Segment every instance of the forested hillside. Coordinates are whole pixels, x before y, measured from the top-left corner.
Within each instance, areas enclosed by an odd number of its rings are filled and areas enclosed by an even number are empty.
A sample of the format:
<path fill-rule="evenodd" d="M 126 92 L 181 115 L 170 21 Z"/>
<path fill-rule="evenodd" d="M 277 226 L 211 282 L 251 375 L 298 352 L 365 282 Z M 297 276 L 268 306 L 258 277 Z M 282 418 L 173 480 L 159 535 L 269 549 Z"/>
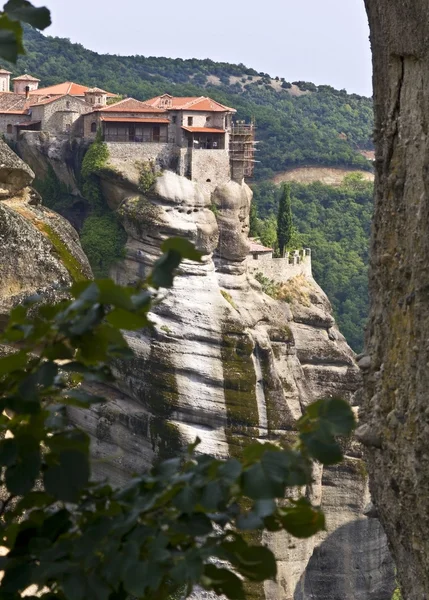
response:
<path fill-rule="evenodd" d="M 329 86 L 319 86 L 306 82 L 289 83 L 240 65 L 193 59 L 187 60 L 137 56 L 124 57 L 113 55 L 100 55 L 66 39 L 47 37 L 27 27 L 25 34 L 25 46 L 28 54 L 20 58 L 16 66 L 8 65 L 15 75 L 25 72 L 40 77 L 42 87 L 67 80 L 102 87 L 110 91 L 144 100 L 158 94 L 167 92 L 178 95 L 208 95 L 221 102 L 238 109 L 238 118 L 256 118 L 259 153 L 255 179 L 265 179 L 292 166 L 307 164 L 352 166 L 367 169 L 372 167 L 358 151 L 372 148 L 372 108 L 370 99 L 335 90 Z"/>
<path fill-rule="evenodd" d="M 353 174 L 346 177 L 342 186 L 336 187 L 315 183 L 309 185 L 291 184 L 293 220 L 296 229 L 295 242 L 300 246 L 306 246 L 312 249 L 313 274 L 331 300 L 341 330 L 354 350 L 358 352 L 362 349 L 364 328 L 368 312 L 368 288 L 367 279 L 368 245 L 372 207 L 373 184 L 362 180 L 358 175 Z M 253 214 L 252 224 L 253 232 L 261 234 L 261 239 L 266 243 L 275 245 L 276 229 L 276 220 L 280 187 L 268 182 L 253 185 L 257 215 Z"/>
<path fill-rule="evenodd" d="M 270 181 L 274 174 L 295 166 L 304 165 L 355 167 L 370 170 L 372 165 L 358 151 L 372 148 L 372 105 L 370 99 L 306 82 L 288 82 L 240 65 L 195 59 L 189 60 L 136 56 L 126 57 L 98 54 L 65 39 L 46 37 L 32 29 L 27 29 L 25 34 L 27 55 L 21 58 L 16 66 L 9 66 L 15 75 L 27 72 L 40 77 L 42 87 L 67 80 L 102 87 L 110 91 L 144 100 L 158 94 L 167 92 L 178 95 L 208 95 L 238 110 L 238 118 L 256 118 L 258 149 L 254 187 L 255 201 L 258 211 L 258 228 L 267 244 L 275 243 L 276 230 L 275 221 L 279 188 Z M 366 279 L 369 226 L 372 204 L 372 184 L 360 181 L 352 176 L 340 187 L 332 187 L 316 183 L 311 185 L 292 184 L 294 223 L 299 235 L 296 241 L 312 248 L 315 277 L 332 301 L 341 329 L 354 349 L 359 351 L 362 345 L 363 329 L 367 314 L 367 284 Z M 61 211 L 65 200 L 57 184 L 44 195 L 46 201 Z M 97 236 L 91 231 L 93 246 L 102 243 L 103 233 Z"/>

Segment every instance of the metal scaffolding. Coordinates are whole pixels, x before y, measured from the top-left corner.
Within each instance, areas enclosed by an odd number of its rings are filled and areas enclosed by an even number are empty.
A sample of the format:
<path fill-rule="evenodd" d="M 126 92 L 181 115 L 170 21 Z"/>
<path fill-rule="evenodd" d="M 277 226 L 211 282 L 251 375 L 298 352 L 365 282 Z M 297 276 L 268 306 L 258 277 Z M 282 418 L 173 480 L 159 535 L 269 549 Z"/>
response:
<path fill-rule="evenodd" d="M 230 148 L 231 176 L 233 180 L 240 182 L 245 178 L 253 177 L 255 158 L 255 124 L 253 119 L 249 124 L 244 121 L 237 121 L 232 123 L 230 139 Z"/>

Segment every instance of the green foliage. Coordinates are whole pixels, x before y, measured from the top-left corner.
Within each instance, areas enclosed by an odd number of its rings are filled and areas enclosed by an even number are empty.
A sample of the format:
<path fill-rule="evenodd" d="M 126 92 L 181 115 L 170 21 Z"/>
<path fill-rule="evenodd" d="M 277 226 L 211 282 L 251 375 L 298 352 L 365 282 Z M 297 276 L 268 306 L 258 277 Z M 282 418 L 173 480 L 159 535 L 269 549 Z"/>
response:
<path fill-rule="evenodd" d="M 237 309 L 237 307 L 235 303 L 232 298 L 231 294 L 225 290 L 221 289 L 220 291 L 225 300 L 235 309 Z"/>
<path fill-rule="evenodd" d="M 335 187 L 322 184 L 318 182 L 308 185 L 291 183 L 292 208 L 296 228 L 299 232 L 299 247 L 311 247 L 313 274 L 330 299 L 340 328 L 355 351 L 361 351 L 363 343 L 363 334 L 368 312 L 368 296 L 367 273 L 370 225 L 372 213 L 373 184 L 363 180 L 359 174 L 352 174 L 347 176 L 341 186 Z M 258 209 L 259 231 L 271 227 L 277 213 L 280 188 L 269 181 L 253 185 L 254 201 Z M 294 245 L 293 238 L 290 245 Z"/>
<path fill-rule="evenodd" d="M 152 188 L 155 183 L 157 176 L 155 170 L 155 165 L 151 162 L 143 162 L 138 164 L 139 169 L 140 167 L 140 172 L 138 188 L 142 193 L 146 193 Z"/>
<path fill-rule="evenodd" d="M 127 237 L 115 213 L 111 212 L 105 203 L 100 184 L 99 174 L 106 166 L 109 156 L 108 147 L 101 139 L 101 133 L 99 130 L 95 140 L 89 147 L 82 162 L 81 175 L 83 194 L 90 206 L 90 214 L 85 220 L 81 232 L 81 244 L 96 277 L 108 277 L 111 267 L 124 256 L 124 247 Z"/>
<path fill-rule="evenodd" d="M 402 596 L 401 591 L 399 587 L 397 587 L 394 592 L 391 600 L 402 600 Z"/>
<path fill-rule="evenodd" d="M 277 239 L 280 255 L 283 256 L 292 236 L 292 215 L 290 191 L 290 186 L 286 184 L 282 184 L 277 217 Z"/>
<path fill-rule="evenodd" d="M 43 180 L 35 179 L 32 186 L 40 193 L 43 199 L 43 204 L 49 208 L 56 210 L 63 208 L 66 203 L 68 203 L 68 199 L 70 195 L 70 190 L 67 185 L 59 180 L 51 164 L 48 163 L 47 173 Z"/>
<path fill-rule="evenodd" d="M 261 284 L 262 290 L 264 293 L 275 299 L 279 298 L 278 297 L 278 291 L 279 285 L 269 278 L 265 276 L 260 272 L 255 273 L 255 279 Z"/>
<path fill-rule="evenodd" d="M 93 211 L 98 212 L 103 212 L 103 202 L 98 173 L 105 167 L 109 157 L 107 145 L 97 137 L 88 149 L 82 162 L 81 173 L 83 195 L 89 203 Z"/>
<path fill-rule="evenodd" d="M 240 65 L 193 59 L 189 60 L 136 56 L 128 57 L 97 54 L 65 39 L 46 37 L 28 28 L 25 33 L 26 56 L 19 59 L 17 70 L 32 73 L 42 79 L 44 86 L 67 80 L 76 81 L 91 86 L 99 86 L 110 91 L 144 100 L 165 92 L 181 96 L 209 96 L 238 110 L 237 118 L 249 120 L 252 116 L 256 119 L 258 142 L 258 161 L 255 172 L 256 179 L 265 179 L 290 167 L 304 164 L 352 166 L 370 170 L 372 165 L 359 153 L 357 149 L 372 149 L 373 114 L 371 100 L 354 94 L 348 95 L 329 86 L 315 86 L 309 83 L 300 85 L 312 90 L 301 96 L 291 96 L 286 84 L 279 90 L 272 87 L 270 77 L 265 74 L 259 81 L 248 80 L 259 74 L 254 70 Z M 208 76 L 221 77 L 221 85 L 211 85 Z M 246 83 L 231 84 L 232 77 L 247 77 Z"/>
<path fill-rule="evenodd" d="M 114 213 L 110 212 L 103 214 L 95 214 L 88 216 L 84 223 L 81 233 L 81 245 L 91 265 L 93 272 L 96 277 L 108 277 L 111 268 L 118 260 L 124 256 L 124 247 L 127 236 L 118 219 Z"/>
<path fill-rule="evenodd" d="M 91 395 L 86 384 L 109 382 L 114 379 L 110 365 L 112 359 L 133 357 L 120 330 L 137 330 L 149 325 L 148 314 L 155 298 L 145 285 L 172 280 L 178 259 L 199 260 L 201 255 L 187 242 L 176 238 L 165 242 L 166 254 L 156 263 L 150 280 L 135 288 L 118 286 L 109 280 L 76 283 L 70 290 L 71 298 L 51 307 L 34 296 L 14 309 L 0 341 L 12 350 L 0 360 L 0 457 L 3 498 L 0 513 L 2 544 L 9 552 L 0 559 L 3 572 L 2 597 L 17 600 L 31 583 L 39 587 L 38 598 L 69 600 L 128 600 L 161 600 L 189 595 L 196 584 L 234 600 L 244 600 L 243 580 L 255 583 L 276 578 L 276 560 L 268 548 L 247 542 L 247 532 L 285 531 L 297 537 L 308 537 L 325 528 L 323 513 L 298 491 L 311 482 L 311 457 L 331 465 L 341 459 L 339 436 L 348 435 L 354 425 L 352 411 L 346 402 L 331 398 L 318 401 L 298 423 L 299 438 L 295 446 L 284 449 L 271 444 L 249 444 L 240 459 L 219 460 L 195 453 L 197 441 L 182 455 L 162 461 L 147 474 L 140 474 L 120 488 L 90 481 L 89 436 L 77 429 L 70 429 L 64 414 L 68 405 L 86 408 L 105 399 Z M 290 497 L 291 487 L 298 490 Z"/>
<path fill-rule="evenodd" d="M 23 29 L 22 24 L 26 23 L 38 29 L 43 30 L 51 24 L 50 11 L 44 7 L 35 7 L 27 0 L 9 0 L 4 6 L 0 14 L 0 56 L 5 59 L 12 62 L 16 62 L 19 54 L 24 54 L 25 52 L 23 45 Z"/>

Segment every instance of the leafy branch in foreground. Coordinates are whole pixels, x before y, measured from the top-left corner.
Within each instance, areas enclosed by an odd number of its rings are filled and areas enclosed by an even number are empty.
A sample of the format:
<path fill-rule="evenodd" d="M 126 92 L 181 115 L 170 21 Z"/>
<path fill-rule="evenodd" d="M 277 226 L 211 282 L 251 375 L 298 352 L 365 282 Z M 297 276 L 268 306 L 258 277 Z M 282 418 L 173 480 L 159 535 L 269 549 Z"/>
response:
<path fill-rule="evenodd" d="M 37 29 L 42 30 L 46 28 L 51 24 L 50 11 L 44 7 L 35 7 L 27 0 L 9 0 L 4 6 L 0 14 L 0 56 L 10 62 L 16 62 L 19 54 L 25 54 L 23 43 L 23 32 L 22 23 L 26 23 Z"/>
<path fill-rule="evenodd" d="M 286 531 L 303 539 L 325 528 L 324 514 L 299 492 L 311 481 L 312 459 L 330 465 L 342 459 L 336 436 L 349 435 L 355 422 L 348 403 L 335 398 L 323 399 L 310 406 L 299 422 L 296 445 L 283 449 L 274 444 L 252 444 L 243 451 L 242 459 L 218 460 L 195 452 L 198 441 L 181 456 L 158 463 L 152 471 L 131 479 L 125 487 L 114 489 L 105 482 L 90 482 L 89 436 L 67 424 L 66 410 L 69 405 L 85 408 L 104 399 L 90 395 L 91 383 L 112 381 L 111 360 L 132 355 L 121 332 L 150 326 L 148 314 L 156 298 L 156 289 L 172 285 L 174 272 L 183 259 L 199 260 L 200 256 L 188 242 L 174 237 L 163 244 L 164 255 L 158 260 L 149 279 L 139 288 L 121 287 L 108 280 L 79 283 L 71 287 L 70 298 L 52 306 L 41 303 L 39 298 L 29 298 L 26 304 L 13 310 L 2 338 L 4 356 L 0 360 L 0 461 L 3 504 L 0 509 L 1 544 L 8 553 L 0 559 L 0 567 L 4 572 L 0 596 L 6 600 L 18 600 L 22 591 L 35 583 L 40 598 L 67 600 L 122 600 L 133 598 L 144 600 L 163 600 L 180 591 L 187 596 L 196 585 L 236 600 L 245 599 L 243 580 L 260 582 L 276 577 L 276 559 L 268 548 L 248 543 L 248 530 Z"/>

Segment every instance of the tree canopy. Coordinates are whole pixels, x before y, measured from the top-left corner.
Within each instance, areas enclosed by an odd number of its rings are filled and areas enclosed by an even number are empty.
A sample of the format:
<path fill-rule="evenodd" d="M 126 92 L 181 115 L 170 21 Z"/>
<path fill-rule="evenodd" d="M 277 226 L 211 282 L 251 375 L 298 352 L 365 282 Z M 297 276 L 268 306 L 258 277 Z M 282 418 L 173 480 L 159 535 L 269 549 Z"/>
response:
<path fill-rule="evenodd" d="M 368 295 L 367 272 L 369 256 L 369 239 L 373 202 L 373 183 L 364 181 L 357 173 L 345 177 L 343 184 L 337 187 L 322 184 L 317 182 L 307 185 L 291 183 L 292 208 L 294 223 L 293 243 L 297 246 L 311 247 L 313 272 L 315 278 L 331 300 L 339 326 L 351 346 L 358 352 L 362 351 L 364 330 L 368 314 Z M 258 216 L 253 217 L 252 234 L 260 235 L 262 242 L 267 245 L 276 244 L 276 220 L 281 192 L 280 187 L 270 182 L 262 182 L 252 186 Z"/>

